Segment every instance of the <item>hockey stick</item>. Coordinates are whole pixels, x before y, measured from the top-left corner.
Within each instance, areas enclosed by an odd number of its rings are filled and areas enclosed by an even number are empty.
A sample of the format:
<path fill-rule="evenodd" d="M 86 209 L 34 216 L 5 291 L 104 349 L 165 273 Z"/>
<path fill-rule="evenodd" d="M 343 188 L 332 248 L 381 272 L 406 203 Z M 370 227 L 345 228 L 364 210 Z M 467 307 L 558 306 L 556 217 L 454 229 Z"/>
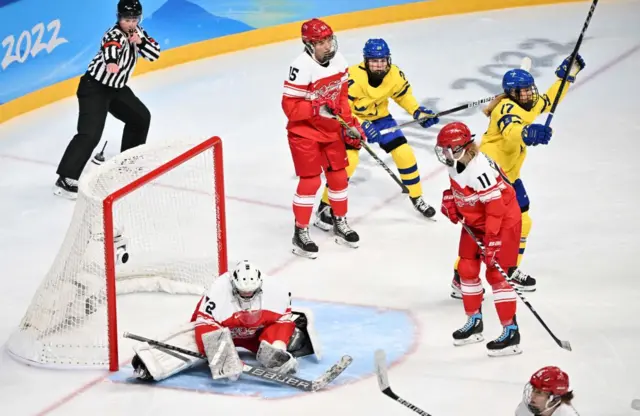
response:
<path fill-rule="evenodd" d="M 243 374 L 274 382 L 278 384 L 291 387 L 308 392 L 315 392 L 325 387 L 339 376 L 353 361 L 352 357 L 345 355 L 339 361 L 326 371 L 319 377 L 312 381 L 303 379 L 290 375 L 281 374 L 267 369 L 263 367 L 253 366 L 243 363 Z M 137 335 L 126 332 L 122 336 L 132 339 L 167 350 L 174 351 L 189 356 L 202 359 L 208 359 L 205 355 L 192 351 Z"/>
<path fill-rule="evenodd" d="M 430 414 L 398 396 L 393 392 L 389 384 L 386 363 L 386 355 L 383 349 L 375 350 L 374 363 L 379 387 L 382 393 L 401 404 L 419 414 L 423 416 L 431 416 Z"/>
<path fill-rule="evenodd" d="M 631 405 L 632 409 L 636 410 L 640 410 L 640 399 L 633 399 Z"/>
<path fill-rule="evenodd" d="M 429 115 L 416 120 L 413 120 L 396 126 L 381 130 L 380 134 L 384 135 L 398 130 L 407 126 L 426 121 L 427 119 L 439 117 L 451 114 L 463 110 L 476 107 L 480 105 L 491 101 L 499 96 L 500 94 L 458 106 L 433 115 Z M 524 57 L 521 62 L 520 68 L 530 72 L 532 62 L 529 57 Z"/>
<path fill-rule="evenodd" d="M 599 0 L 593 0 L 590 9 L 579 37 L 571 56 L 570 62 L 561 81 L 559 89 L 556 95 L 548 116 L 545 123 L 545 127 L 549 127 L 554 115 L 556 109 L 559 103 L 561 95 L 574 64 L 580 47 L 589 24 Z"/>
<path fill-rule="evenodd" d="M 347 124 L 339 115 L 334 115 L 334 117 L 345 129 L 349 130 L 354 137 L 359 138 L 362 146 L 371 156 L 376 162 L 379 165 L 384 169 L 401 188 L 403 194 L 408 194 L 409 190 L 407 187 L 394 173 L 375 153 L 361 136 L 359 132 L 355 129 Z"/>
<path fill-rule="evenodd" d="M 494 94 L 493 96 L 484 98 L 479 100 L 468 103 L 428 116 L 413 120 L 385 129 L 381 130 L 380 133 L 382 135 L 397 131 L 403 128 L 414 124 L 423 122 L 431 118 L 435 118 L 447 115 L 463 110 L 479 106 L 482 104 L 487 103 L 499 96 Z"/>
<path fill-rule="evenodd" d="M 511 286 L 522 301 L 529 309 L 558 345 L 562 348 L 568 351 L 572 351 L 569 341 L 565 341 L 561 340 L 551 331 L 547 325 L 523 294 L 518 287 L 516 287 L 507 274 L 497 262 L 494 262 L 493 265 Z M 469 227 L 463 222 L 461 222 L 462 225 L 478 246 L 484 255 L 485 251 L 485 248 L 482 242 L 480 242 Z"/>

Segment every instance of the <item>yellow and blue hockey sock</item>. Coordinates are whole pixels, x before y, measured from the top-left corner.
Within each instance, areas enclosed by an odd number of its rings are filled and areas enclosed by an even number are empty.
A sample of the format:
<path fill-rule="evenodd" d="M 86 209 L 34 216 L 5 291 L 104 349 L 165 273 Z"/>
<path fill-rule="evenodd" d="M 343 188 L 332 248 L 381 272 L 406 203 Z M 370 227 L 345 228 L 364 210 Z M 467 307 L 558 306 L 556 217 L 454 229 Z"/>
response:
<path fill-rule="evenodd" d="M 532 221 L 529 215 L 528 211 L 522 212 L 522 226 L 520 244 L 519 248 L 519 252 L 517 262 L 517 266 L 519 266 L 524 255 L 527 243 L 527 239 L 531 229 L 532 225 Z"/>
<path fill-rule="evenodd" d="M 404 143 L 390 152 L 391 155 L 395 163 L 403 183 L 409 190 L 409 194 L 411 198 L 416 198 L 422 195 L 421 179 L 419 173 L 416 159 L 412 148 L 408 144 Z"/>

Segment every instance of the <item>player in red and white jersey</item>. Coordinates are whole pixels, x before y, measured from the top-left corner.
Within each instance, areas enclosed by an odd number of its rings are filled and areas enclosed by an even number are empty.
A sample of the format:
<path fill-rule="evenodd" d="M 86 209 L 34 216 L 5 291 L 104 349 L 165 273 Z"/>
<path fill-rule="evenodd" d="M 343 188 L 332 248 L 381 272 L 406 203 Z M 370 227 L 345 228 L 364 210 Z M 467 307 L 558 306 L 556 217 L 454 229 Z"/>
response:
<path fill-rule="evenodd" d="M 569 387 L 569 375 L 556 366 L 548 366 L 540 369 L 533 374 L 524 389 L 523 398 L 516 410 L 515 416 L 578 416 L 576 409 L 572 406 L 573 392 Z"/>
<path fill-rule="evenodd" d="M 234 270 L 215 279 L 208 291 L 199 301 L 188 324 L 182 326 L 158 340 L 188 350 L 195 350 L 205 355 L 214 379 L 225 378 L 236 380 L 242 372 L 243 364 L 235 348 L 241 347 L 255 354 L 258 362 L 266 368 L 284 374 L 296 373 L 298 366 L 296 357 L 314 354 L 319 358 L 319 350 L 313 326 L 313 318 L 310 311 L 292 311 L 290 292 L 266 276 L 247 260 L 237 264 Z M 136 354 L 132 362 L 137 378 L 159 381 L 204 361 L 198 358 L 179 356 L 143 343 L 134 347 Z"/>
<path fill-rule="evenodd" d="M 460 238 L 458 271 L 460 275 L 463 301 L 468 320 L 464 326 L 453 333 L 454 345 L 463 345 L 483 341 L 483 324 L 481 308 L 483 297 L 483 289 L 479 276 L 482 259 L 486 266 L 486 280 L 492 286 L 495 306 L 504 331 L 500 336 L 487 344 L 488 354 L 492 356 L 519 354 L 520 333 L 516 320 L 516 293 L 494 265 L 495 261 L 505 270 L 517 263 L 521 225 L 521 214 L 514 189 L 504 178 L 498 167 L 485 155 L 479 151 L 467 126 L 463 123 L 455 122 L 443 126 L 437 138 L 436 153 L 439 161 L 447 165 L 450 178 L 450 189 L 444 190 L 441 212 L 455 224 L 462 220 L 485 245 L 484 255 L 470 234 L 463 227 Z"/>
<path fill-rule="evenodd" d="M 348 99 L 348 64 L 338 49 L 336 38 L 331 28 L 324 22 L 318 19 L 311 19 L 301 26 L 302 41 L 305 47 L 304 52 L 295 59 L 289 68 L 284 83 L 282 106 L 288 120 L 287 127 L 288 139 L 296 174 L 299 180 L 293 203 L 295 222 L 295 231 L 293 239 L 293 253 L 310 258 L 317 258 L 318 247 L 310 238 L 308 228 L 317 192 L 321 185 L 321 175 L 324 171 L 329 191 L 329 196 L 335 217 L 333 230 L 336 236 L 336 241 L 354 248 L 358 246 L 359 235 L 349 227 L 346 218 L 348 205 L 347 200 L 348 177 L 345 169 L 348 165 L 345 143 L 360 149 L 360 139 L 349 135 L 333 115 L 338 115 L 364 138 L 365 134 L 357 121 L 352 117 Z"/>

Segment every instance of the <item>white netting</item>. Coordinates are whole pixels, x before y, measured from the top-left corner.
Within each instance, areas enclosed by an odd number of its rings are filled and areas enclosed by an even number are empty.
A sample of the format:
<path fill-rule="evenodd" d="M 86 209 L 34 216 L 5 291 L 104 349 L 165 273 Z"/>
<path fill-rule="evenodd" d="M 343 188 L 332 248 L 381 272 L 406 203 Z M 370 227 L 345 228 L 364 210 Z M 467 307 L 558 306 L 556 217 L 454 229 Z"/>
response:
<path fill-rule="evenodd" d="M 212 147 L 175 167 L 175 158 L 194 148 L 195 143 L 170 143 L 139 146 L 115 157 L 81 178 L 75 209 L 69 229 L 54 263 L 38 289 L 18 329 L 9 340 L 8 349 L 14 356 L 29 363 L 52 366 L 85 367 L 103 367 L 109 365 L 109 340 L 107 334 L 108 321 L 103 216 L 103 201 L 109 195 L 159 167 L 171 168 L 113 203 L 114 242 L 117 258 L 115 273 L 117 294 L 146 291 L 201 294 L 218 272 L 219 242 L 218 238 L 219 228 L 216 211 L 220 195 L 216 195 L 215 185 L 221 175 L 221 169 L 215 169 L 213 153 L 219 149 Z"/>

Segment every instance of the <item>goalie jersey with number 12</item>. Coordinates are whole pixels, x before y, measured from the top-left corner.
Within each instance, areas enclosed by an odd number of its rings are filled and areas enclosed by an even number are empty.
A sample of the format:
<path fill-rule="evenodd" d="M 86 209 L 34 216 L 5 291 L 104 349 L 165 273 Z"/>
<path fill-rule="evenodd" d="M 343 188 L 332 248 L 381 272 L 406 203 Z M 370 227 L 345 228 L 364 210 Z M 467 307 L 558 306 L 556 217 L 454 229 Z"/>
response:
<path fill-rule="evenodd" d="M 213 379 L 229 379 L 235 381 L 244 370 L 236 348 L 241 347 L 255 354 L 258 362 L 267 369 L 284 374 L 296 373 L 298 366 L 296 357 L 314 354 L 319 358 L 318 345 L 313 328 L 313 317 L 310 311 L 291 311 L 291 292 L 266 276 L 250 262 L 242 261 L 237 264 L 234 270 L 215 279 L 207 293 L 198 302 L 190 322 L 158 338 L 160 342 L 198 352 L 206 357 Z M 136 376 L 141 379 L 159 381 L 206 361 L 198 358 L 189 357 L 141 343 L 134 347 L 135 356 L 132 362 Z"/>

